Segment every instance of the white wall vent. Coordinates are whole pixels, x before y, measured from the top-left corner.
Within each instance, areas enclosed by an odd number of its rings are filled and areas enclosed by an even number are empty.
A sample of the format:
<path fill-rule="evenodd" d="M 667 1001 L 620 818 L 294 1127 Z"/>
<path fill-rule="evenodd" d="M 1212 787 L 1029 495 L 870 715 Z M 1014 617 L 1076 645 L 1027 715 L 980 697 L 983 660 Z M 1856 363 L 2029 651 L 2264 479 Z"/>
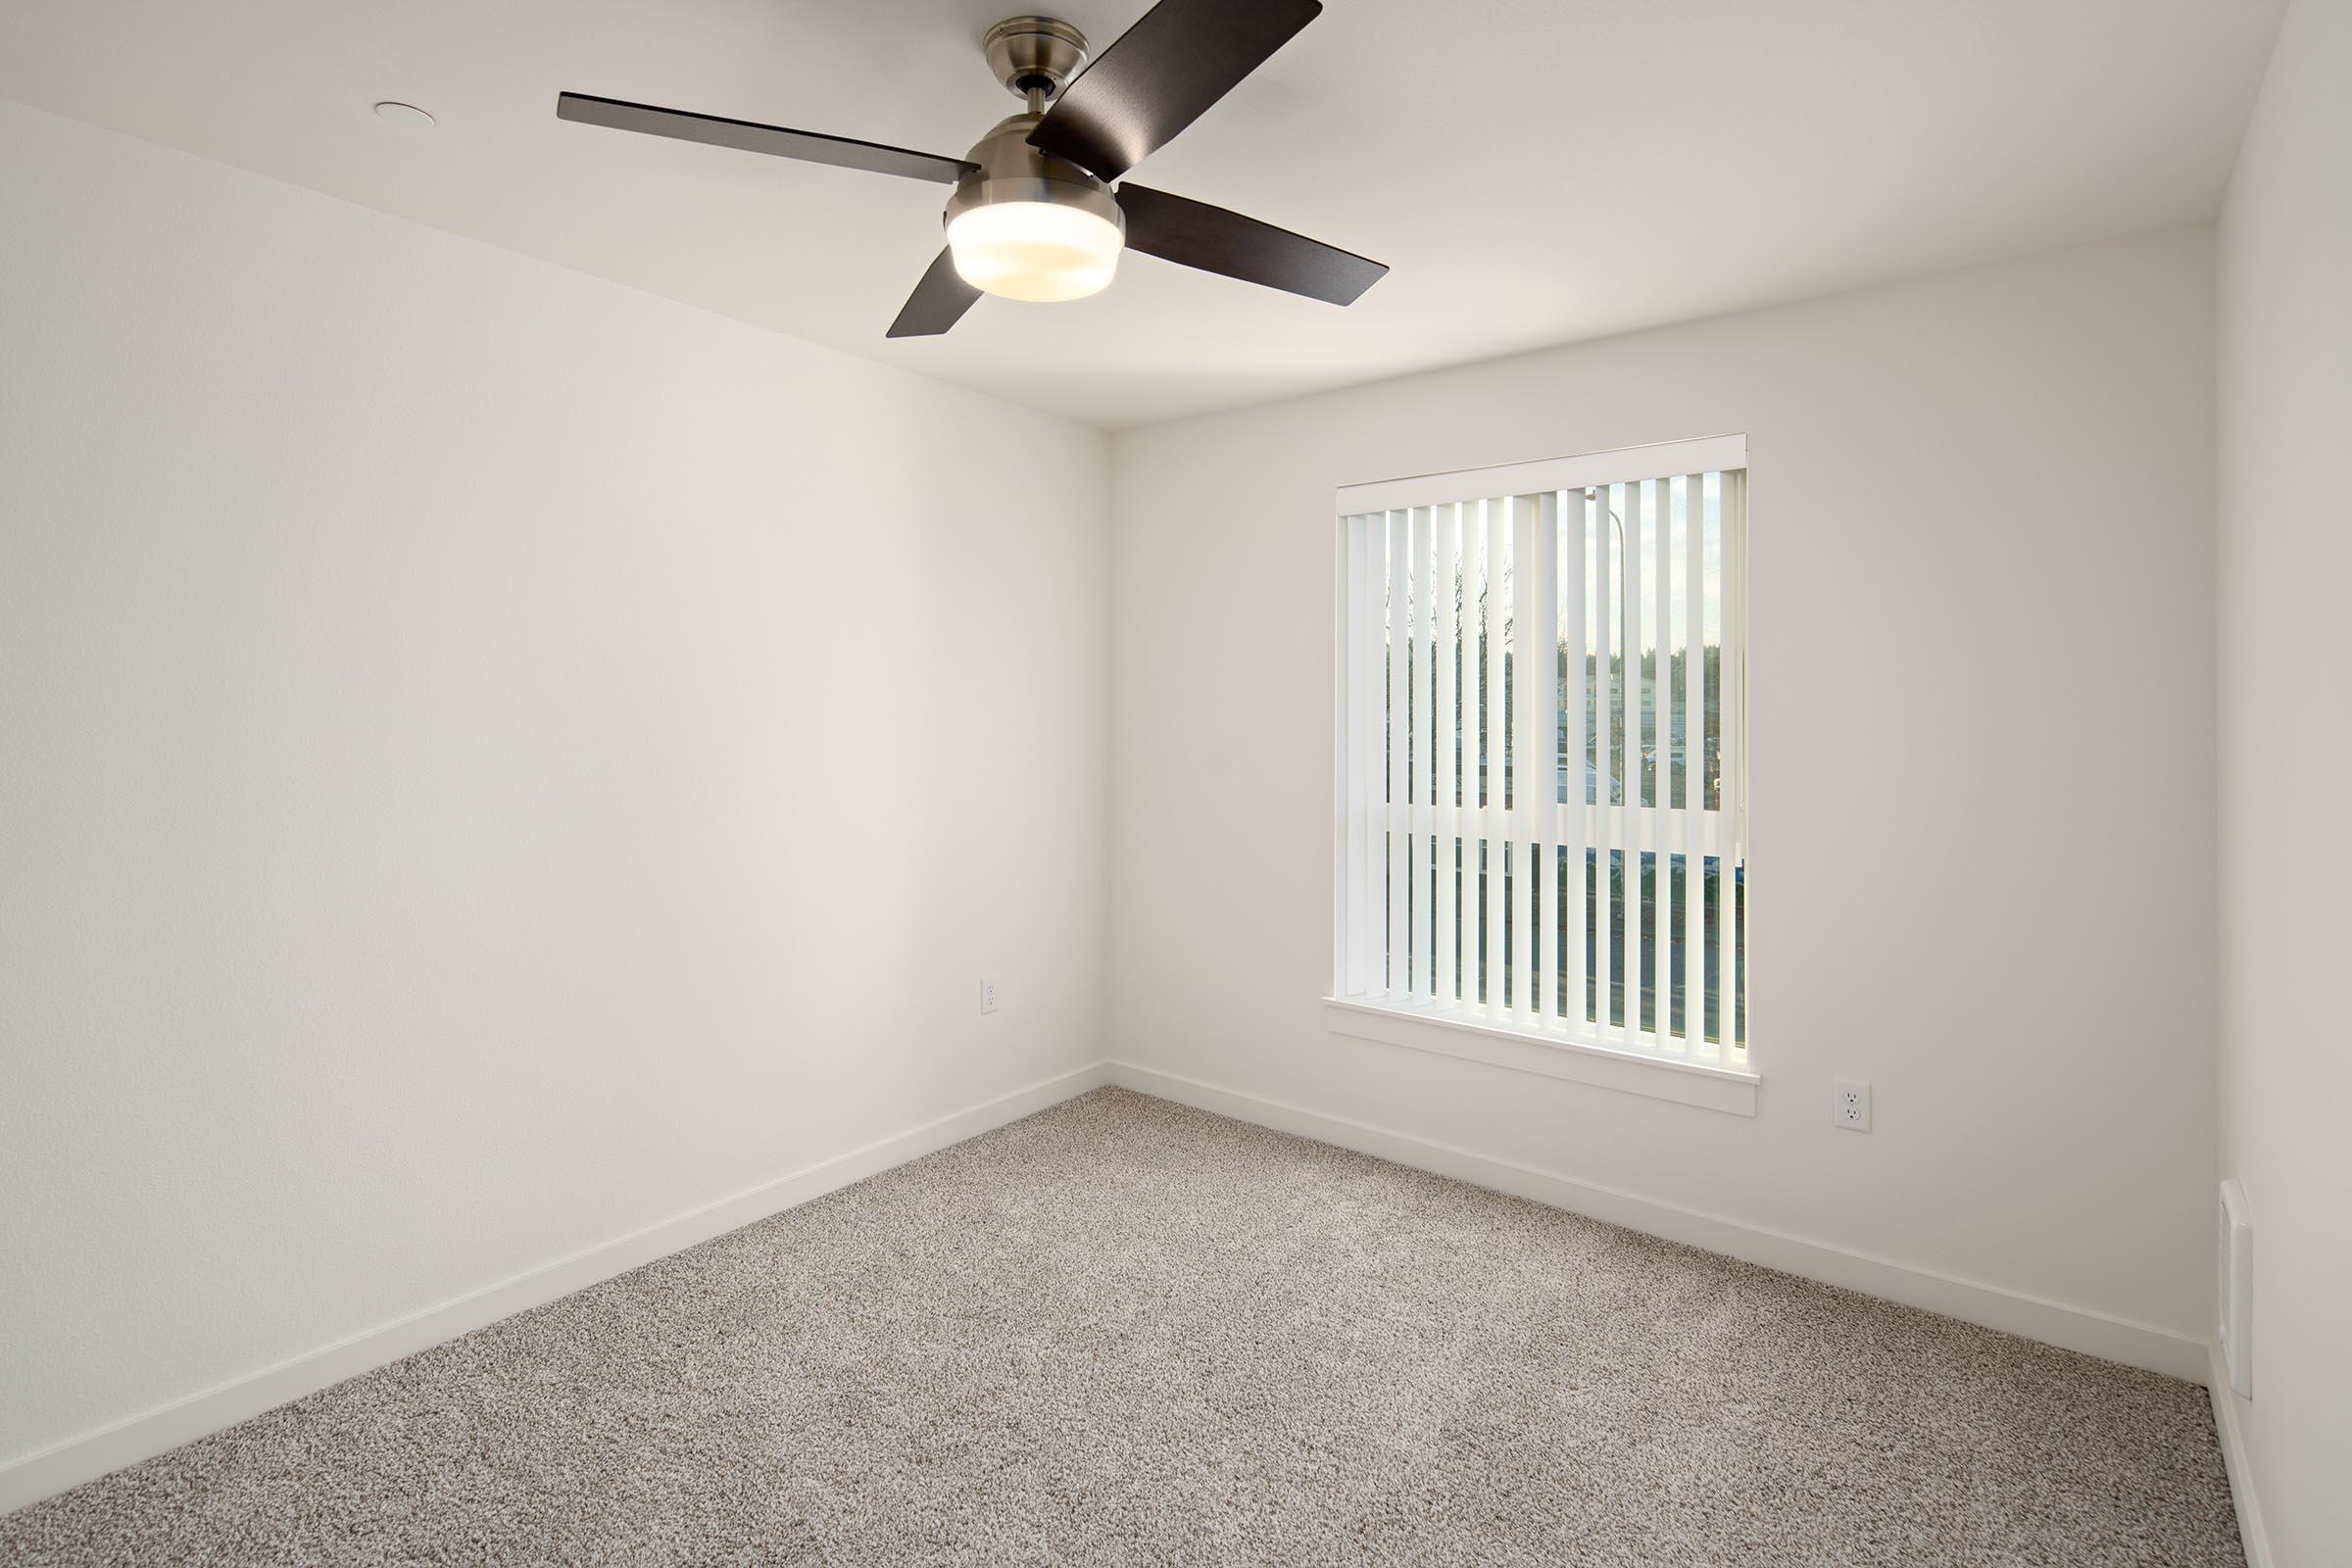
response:
<path fill-rule="evenodd" d="M 2252 1268 L 2253 1229 L 2248 1205 L 2241 1184 L 2233 1178 L 2221 1183 L 2220 1221 L 2220 1335 L 2230 1387 L 2237 1396 L 2251 1397 Z"/>

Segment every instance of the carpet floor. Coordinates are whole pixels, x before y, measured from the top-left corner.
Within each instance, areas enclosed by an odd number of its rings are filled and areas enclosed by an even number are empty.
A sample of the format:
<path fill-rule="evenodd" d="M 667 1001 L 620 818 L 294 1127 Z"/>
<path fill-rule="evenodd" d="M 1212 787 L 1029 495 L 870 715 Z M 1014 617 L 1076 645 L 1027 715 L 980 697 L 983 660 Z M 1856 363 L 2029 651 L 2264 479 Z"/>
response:
<path fill-rule="evenodd" d="M 1100 1091 L 311 1396 L 0 1520 L 0 1561 L 16 1564 L 619 1562 L 1917 1565 L 2216 1565 L 2243 1563 L 2206 1396 L 2196 1387 L 1760 1269 L 1353 1153 L 1118 1090 Z"/>

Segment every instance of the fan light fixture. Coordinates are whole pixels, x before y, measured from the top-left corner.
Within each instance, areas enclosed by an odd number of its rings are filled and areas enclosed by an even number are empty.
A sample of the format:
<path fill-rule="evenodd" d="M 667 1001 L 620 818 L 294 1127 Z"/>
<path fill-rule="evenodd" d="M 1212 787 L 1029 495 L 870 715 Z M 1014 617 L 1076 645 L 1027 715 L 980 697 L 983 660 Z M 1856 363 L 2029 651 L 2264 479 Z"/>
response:
<path fill-rule="evenodd" d="M 1022 302 L 1064 302 L 1098 294 L 1112 282 L 1125 241 L 1124 215 L 1107 181 L 1067 158 L 1048 155 L 1029 140 L 1044 122 L 1049 103 L 1086 63 L 1085 37 L 1074 26 L 1052 19 L 1030 16 L 1009 19 L 989 29 L 982 50 L 1004 87 L 1025 99 L 1025 110 L 999 122 L 971 148 L 943 216 L 952 270 L 970 289 Z"/>
<path fill-rule="evenodd" d="M 1101 292 L 1112 282 L 1124 239 L 1119 225 L 1080 207 L 1038 201 L 1013 201 L 971 207 L 949 221 L 946 234 L 956 271 L 966 283 L 988 294 L 1020 301 L 1056 302 L 1075 300 Z"/>

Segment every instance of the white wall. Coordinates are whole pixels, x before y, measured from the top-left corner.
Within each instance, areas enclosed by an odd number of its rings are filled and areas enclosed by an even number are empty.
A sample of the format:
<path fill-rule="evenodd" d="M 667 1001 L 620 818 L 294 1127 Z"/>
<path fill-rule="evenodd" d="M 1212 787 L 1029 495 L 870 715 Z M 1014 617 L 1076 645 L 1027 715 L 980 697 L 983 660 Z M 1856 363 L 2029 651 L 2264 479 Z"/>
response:
<path fill-rule="evenodd" d="M 2346 974 L 2352 973 L 2352 851 L 2341 806 L 2352 775 L 2352 705 L 2346 701 L 2346 597 L 2352 589 L 2352 508 L 2345 499 L 2345 458 L 2352 444 L 2352 7 L 2343 0 L 2296 0 L 2286 19 L 2230 189 L 2219 239 L 2220 1070 L 2221 1170 L 2245 1184 L 2256 1229 L 2254 1399 L 2231 1401 L 2277 1561 L 2296 1567 L 2352 1559 L 2352 1356 L 2345 1331 L 2352 1300 L 2352 1152 L 2343 1127 L 2352 1100 L 2352 1033 L 2345 1026 Z"/>
<path fill-rule="evenodd" d="M 1714 1215 L 2155 1327 L 2194 1358 L 2210 1335 L 2212 1116 L 2211 235 L 2197 229 L 1123 433 L 1113 449 L 1113 1046 L 1123 1060 Z M 1764 1085 L 1754 1120 L 1327 1034 L 1319 1005 L 1331 972 L 1332 489 L 1349 482 L 1737 430 L 1752 444 L 1753 1039 Z M 1864 1137 L 1829 1125 L 1833 1074 L 1876 1081 L 1876 1131 Z"/>
<path fill-rule="evenodd" d="M 1106 827 L 1106 440 L 1096 432 L 151 146 L 0 104 L 0 1463 L 1102 1057 Z M 1004 1011 L 977 1015 L 981 972 L 1002 976 Z"/>

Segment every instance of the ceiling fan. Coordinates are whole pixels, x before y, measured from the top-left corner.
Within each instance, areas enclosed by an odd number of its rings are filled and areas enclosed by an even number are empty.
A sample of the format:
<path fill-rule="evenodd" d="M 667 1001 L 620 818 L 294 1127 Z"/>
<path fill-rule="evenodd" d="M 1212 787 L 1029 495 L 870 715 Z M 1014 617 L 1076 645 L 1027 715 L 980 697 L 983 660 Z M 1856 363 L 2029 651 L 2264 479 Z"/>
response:
<path fill-rule="evenodd" d="M 960 160 L 858 140 L 569 92 L 559 96 L 558 115 L 564 120 L 954 185 L 944 216 L 948 240 L 888 330 L 888 337 L 945 334 L 984 293 L 1026 301 L 1062 301 L 1098 293 L 1111 282 L 1122 248 L 1345 307 L 1387 272 L 1387 266 L 1218 207 L 1119 180 L 1138 163 L 1178 134 L 1321 12 L 1320 0 L 1161 0 L 1089 65 L 1086 39 L 1076 27 L 1051 17 L 1019 16 L 998 23 L 982 38 L 988 65 L 1026 107 L 996 125 Z"/>

